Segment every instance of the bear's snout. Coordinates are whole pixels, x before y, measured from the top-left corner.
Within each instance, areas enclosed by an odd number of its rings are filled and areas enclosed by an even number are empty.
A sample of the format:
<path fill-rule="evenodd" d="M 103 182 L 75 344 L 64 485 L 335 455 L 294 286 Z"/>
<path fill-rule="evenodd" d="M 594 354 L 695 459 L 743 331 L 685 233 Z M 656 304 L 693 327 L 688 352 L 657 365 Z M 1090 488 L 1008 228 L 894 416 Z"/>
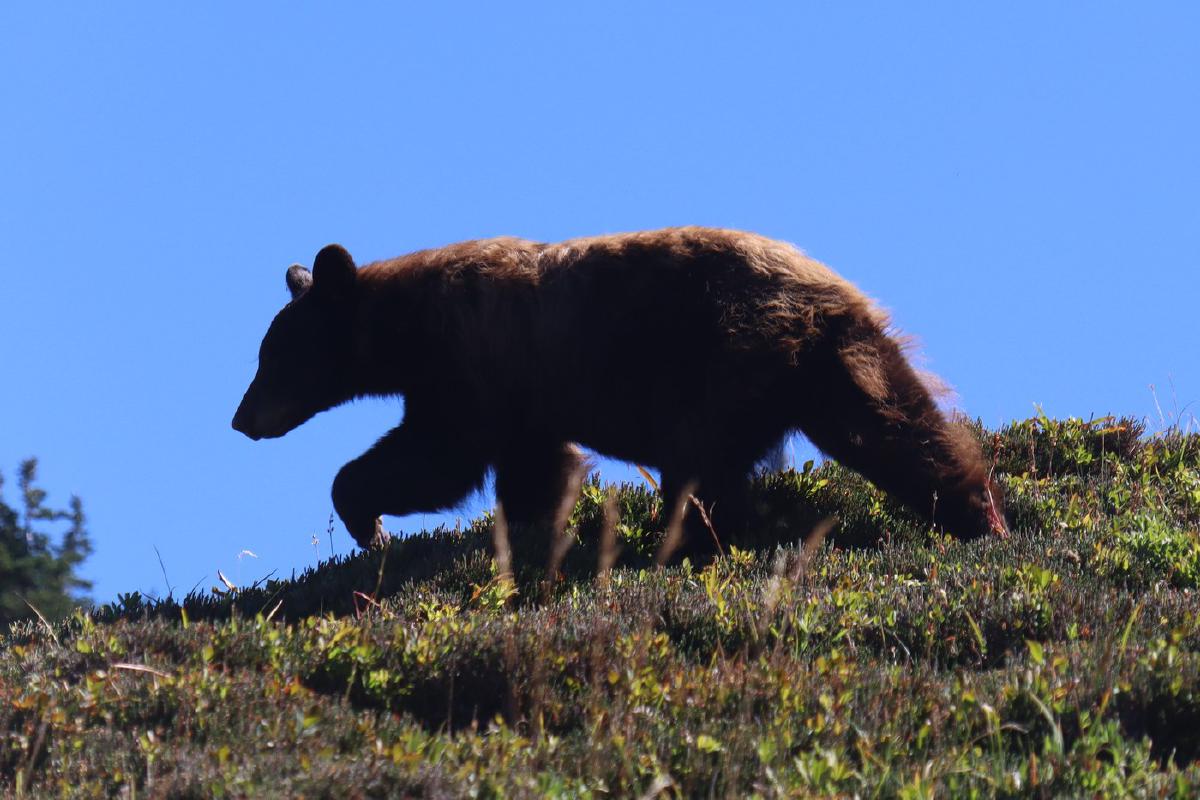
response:
<path fill-rule="evenodd" d="M 233 429 L 256 441 L 281 437 L 302 423 L 308 417 L 299 415 L 293 405 L 281 405 L 264 399 L 261 392 L 255 390 L 254 383 L 247 391 L 232 420 Z"/>
<path fill-rule="evenodd" d="M 232 425 L 233 429 L 256 441 L 262 438 L 256 431 L 253 424 L 253 414 L 249 411 L 246 399 L 243 399 L 232 419 Z"/>
<path fill-rule="evenodd" d="M 255 390 L 256 385 L 253 381 L 246 391 L 234 415 L 232 422 L 233 429 L 256 441 L 266 437 L 265 430 L 268 426 L 263 423 L 262 405 Z"/>

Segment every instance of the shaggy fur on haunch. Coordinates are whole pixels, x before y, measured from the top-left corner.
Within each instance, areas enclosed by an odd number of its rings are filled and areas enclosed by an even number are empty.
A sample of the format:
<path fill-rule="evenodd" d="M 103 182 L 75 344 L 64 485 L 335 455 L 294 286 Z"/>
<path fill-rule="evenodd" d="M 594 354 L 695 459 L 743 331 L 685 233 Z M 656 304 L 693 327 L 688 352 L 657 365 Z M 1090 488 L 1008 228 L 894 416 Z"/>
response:
<path fill-rule="evenodd" d="M 799 430 L 816 446 L 958 537 L 969 538 L 1004 529 L 1000 499 L 978 445 L 961 427 L 946 419 L 888 331 L 888 318 L 851 284 L 791 246 L 750 233 L 692 227 L 569 240 L 555 245 L 505 238 L 466 242 L 356 268 L 347 251 L 333 244 L 317 254 L 312 274 L 294 265 L 286 277 L 294 298 L 275 318 L 262 344 L 258 372 L 234 417 L 234 427 L 254 439 L 281 436 L 321 411 L 364 395 L 404 395 L 405 421 L 337 473 L 333 503 L 352 536 L 365 547 L 378 532 L 377 517 L 448 508 L 482 484 L 488 469 L 494 469 L 497 495 L 511 524 L 535 528 L 552 518 L 582 461 L 576 442 L 608 456 L 661 469 L 665 509 L 673 509 L 684 486 L 694 486 L 718 533 L 733 532 L 745 521 L 747 477 L 755 464 L 790 431 Z M 688 526 L 691 551 L 703 550 L 711 540 L 693 513 Z"/>

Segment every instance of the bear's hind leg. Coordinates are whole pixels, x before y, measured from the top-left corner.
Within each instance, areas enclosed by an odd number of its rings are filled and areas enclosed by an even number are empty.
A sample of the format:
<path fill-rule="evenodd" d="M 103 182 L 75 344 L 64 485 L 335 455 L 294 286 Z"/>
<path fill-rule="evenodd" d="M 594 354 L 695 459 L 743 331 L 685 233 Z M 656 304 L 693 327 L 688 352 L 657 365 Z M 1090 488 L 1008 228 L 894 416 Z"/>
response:
<path fill-rule="evenodd" d="M 661 488 L 663 498 L 661 516 L 664 528 L 670 524 L 672 514 L 678 513 L 681 498 L 683 503 L 682 539 L 671 560 L 677 562 L 687 557 L 698 563 L 705 561 L 719 552 L 727 552 L 730 545 L 743 536 L 750 521 L 750 478 L 754 465 L 769 447 L 761 442 L 768 439 L 760 431 L 741 431 L 736 435 L 718 438 L 716 442 L 725 441 L 725 447 L 718 446 L 695 459 L 698 468 L 663 468 Z M 690 497 L 681 497 L 686 488 L 690 488 Z"/>
<path fill-rule="evenodd" d="M 381 534 L 380 514 L 399 516 L 415 512 L 434 511 L 453 506 L 482 485 L 488 464 L 486 455 L 467 432 L 442 430 L 405 419 L 403 424 L 389 432 L 364 454 L 343 466 L 334 480 L 332 492 L 334 507 L 351 535 L 360 546 L 367 547 Z"/>
<path fill-rule="evenodd" d="M 725 499 L 712 499 L 711 480 L 703 483 L 697 477 L 685 477 L 687 473 L 668 470 L 663 470 L 660 483 L 662 501 L 659 518 L 666 535 L 678 534 L 679 538 L 669 544 L 665 540 L 659 556 L 667 563 L 678 563 L 687 557 L 695 563 L 706 562 L 718 553 L 719 536 L 710 511 L 715 511 L 717 505 L 726 506 Z M 680 529 L 674 532 L 670 529 L 678 517 Z M 697 502 L 704 507 L 704 516 L 697 507 Z"/>

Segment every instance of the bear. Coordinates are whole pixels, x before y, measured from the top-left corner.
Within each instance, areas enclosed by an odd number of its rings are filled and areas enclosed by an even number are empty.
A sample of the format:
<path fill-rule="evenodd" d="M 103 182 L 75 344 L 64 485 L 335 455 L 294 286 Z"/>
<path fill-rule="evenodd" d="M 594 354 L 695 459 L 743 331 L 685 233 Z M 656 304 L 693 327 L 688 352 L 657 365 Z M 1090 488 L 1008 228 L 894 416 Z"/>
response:
<path fill-rule="evenodd" d="M 358 267 L 345 248 L 331 244 L 318 252 L 311 271 L 293 264 L 285 275 L 292 300 L 275 316 L 261 344 L 257 371 L 233 418 L 233 428 L 254 440 L 283 436 L 318 413 L 361 396 L 404 396 L 403 422 L 338 471 L 332 486 L 333 506 L 353 539 L 364 548 L 385 538 L 379 517 L 448 509 L 482 486 L 490 469 L 510 531 L 545 531 L 577 484 L 584 461 L 578 444 L 607 456 L 660 470 L 663 508 L 683 514 L 684 554 L 711 554 L 714 534 L 734 534 L 747 520 L 749 479 L 756 464 L 794 430 L 938 527 L 964 540 L 1007 531 L 1001 492 L 973 435 L 939 409 L 928 379 L 911 367 L 885 313 L 852 284 L 789 244 L 739 230 L 684 227 L 574 239 L 552 244 L 507 237 L 463 242 Z M 512 550 L 550 545 L 529 532 Z"/>

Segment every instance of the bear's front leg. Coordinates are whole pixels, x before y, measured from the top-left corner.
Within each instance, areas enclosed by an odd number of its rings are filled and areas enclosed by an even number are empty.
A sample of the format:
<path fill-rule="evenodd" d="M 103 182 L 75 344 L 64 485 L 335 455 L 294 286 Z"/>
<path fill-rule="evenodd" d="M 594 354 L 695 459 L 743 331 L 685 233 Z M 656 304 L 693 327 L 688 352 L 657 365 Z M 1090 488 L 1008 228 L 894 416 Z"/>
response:
<path fill-rule="evenodd" d="M 495 487 L 498 502 L 503 509 L 508 522 L 509 544 L 517 563 L 530 563 L 549 554 L 554 543 L 550 536 L 560 536 L 577 499 L 587 468 L 587 461 L 578 447 L 573 444 L 530 437 L 524 441 L 506 448 L 496 467 Z"/>
<path fill-rule="evenodd" d="M 335 509 L 352 537 L 363 548 L 381 544 L 387 539 L 380 518 L 384 514 L 399 516 L 417 512 L 432 512 L 452 506 L 483 483 L 488 464 L 474 437 L 462 430 L 449 431 L 422 424 L 416 419 L 406 419 L 404 423 L 387 434 L 365 453 L 342 467 L 333 483 L 332 496 Z"/>

